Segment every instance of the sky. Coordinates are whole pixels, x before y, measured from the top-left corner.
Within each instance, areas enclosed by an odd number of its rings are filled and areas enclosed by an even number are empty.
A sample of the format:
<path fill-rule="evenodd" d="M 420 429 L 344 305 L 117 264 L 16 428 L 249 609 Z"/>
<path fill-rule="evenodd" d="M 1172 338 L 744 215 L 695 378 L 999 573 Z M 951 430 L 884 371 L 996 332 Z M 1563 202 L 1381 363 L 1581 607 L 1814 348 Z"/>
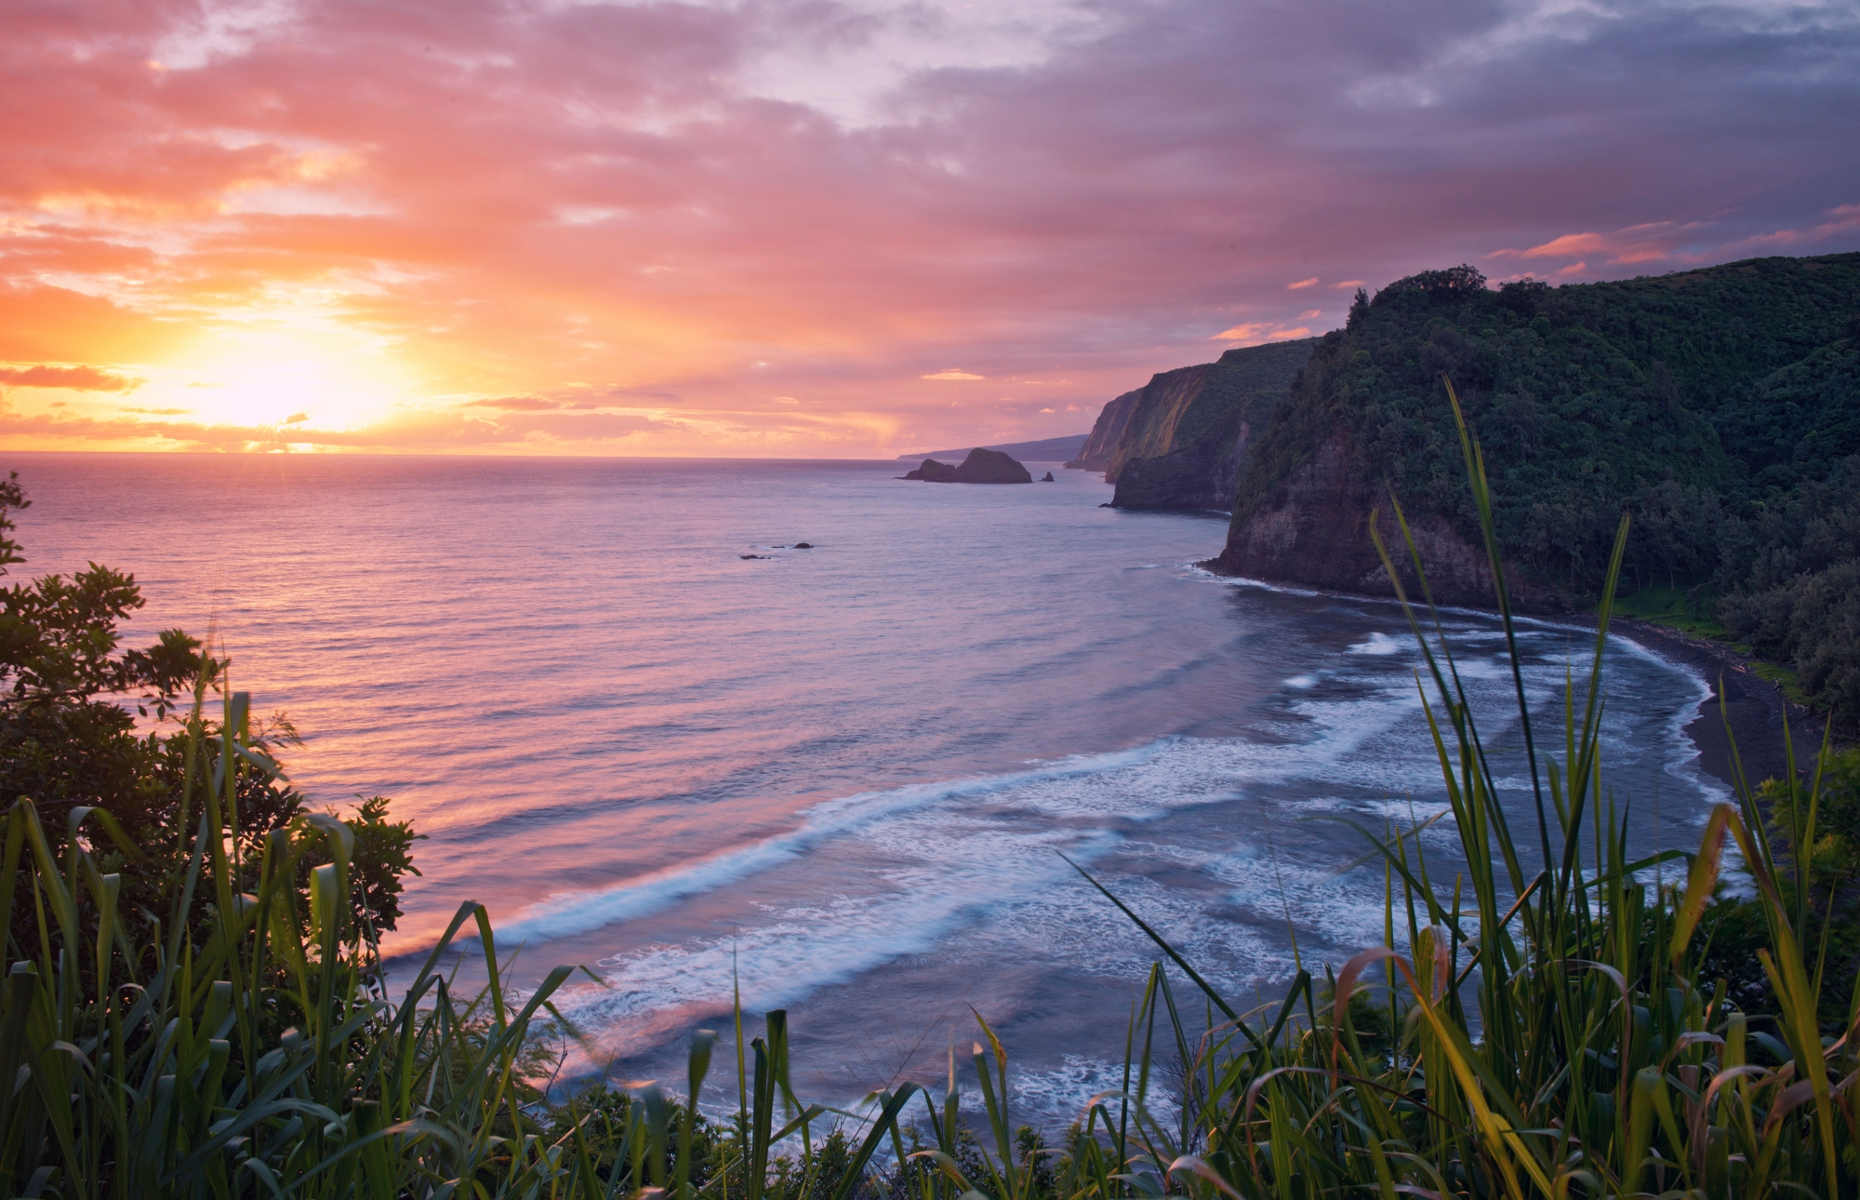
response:
<path fill-rule="evenodd" d="M 1568 282 L 1653 274 L 1744 257 L 1860 250 L 1860 4 L 1413 0 L 1373 4 L 1223 0 L 728 0 L 652 4 L 540 0 L 0 0 L 0 447 L 24 450 L 234 450 L 860 458 L 1087 431 L 1103 402 L 1164 370 L 1340 325 L 1355 288 L 1467 261 L 1490 276 Z"/>

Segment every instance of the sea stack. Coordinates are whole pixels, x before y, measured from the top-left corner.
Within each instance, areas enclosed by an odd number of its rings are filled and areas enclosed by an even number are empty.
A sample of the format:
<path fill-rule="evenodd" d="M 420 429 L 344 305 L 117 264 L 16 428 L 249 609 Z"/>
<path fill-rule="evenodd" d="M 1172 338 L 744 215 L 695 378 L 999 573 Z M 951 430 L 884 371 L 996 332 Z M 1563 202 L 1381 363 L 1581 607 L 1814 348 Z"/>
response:
<path fill-rule="evenodd" d="M 934 459 L 926 459 L 919 468 L 904 475 L 903 479 L 931 482 L 998 484 L 1031 483 L 1033 478 L 1022 464 L 1007 454 L 983 448 L 975 448 L 970 451 L 961 465 L 953 467 Z"/>

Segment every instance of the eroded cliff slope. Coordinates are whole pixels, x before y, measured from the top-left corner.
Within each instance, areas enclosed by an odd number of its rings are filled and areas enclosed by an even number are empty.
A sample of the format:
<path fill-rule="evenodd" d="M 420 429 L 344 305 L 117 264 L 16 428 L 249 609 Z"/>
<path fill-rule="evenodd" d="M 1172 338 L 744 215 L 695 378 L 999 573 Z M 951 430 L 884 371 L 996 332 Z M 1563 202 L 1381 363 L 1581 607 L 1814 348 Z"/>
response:
<path fill-rule="evenodd" d="M 1102 412 L 1079 463 L 1105 472 L 1106 480 L 1118 485 L 1112 503 L 1116 507 L 1216 510 L 1230 509 L 1240 461 L 1253 434 L 1286 402 L 1292 382 L 1317 343 L 1314 338 L 1227 351 L 1218 361 L 1158 373 L 1146 386 L 1113 399 Z"/>
<path fill-rule="evenodd" d="M 1100 413 L 1079 454 L 1064 464 L 1067 468 L 1101 471 L 1106 470 L 1129 424 L 1130 419 L 1144 390 L 1140 388 L 1122 394 L 1107 403 Z"/>

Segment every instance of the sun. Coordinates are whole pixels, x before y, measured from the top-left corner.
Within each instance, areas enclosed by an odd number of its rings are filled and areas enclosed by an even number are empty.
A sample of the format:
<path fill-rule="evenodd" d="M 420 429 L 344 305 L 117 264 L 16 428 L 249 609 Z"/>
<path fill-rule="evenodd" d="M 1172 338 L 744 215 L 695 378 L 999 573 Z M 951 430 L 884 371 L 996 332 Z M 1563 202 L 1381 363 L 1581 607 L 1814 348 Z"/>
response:
<path fill-rule="evenodd" d="M 405 372 L 376 340 L 328 322 L 269 323 L 222 328 L 202 337 L 175 359 L 168 392 L 177 405 L 204 423 L 284 430 L 296 428 L 346 432 L 379 422 L 411 394 Z"/>

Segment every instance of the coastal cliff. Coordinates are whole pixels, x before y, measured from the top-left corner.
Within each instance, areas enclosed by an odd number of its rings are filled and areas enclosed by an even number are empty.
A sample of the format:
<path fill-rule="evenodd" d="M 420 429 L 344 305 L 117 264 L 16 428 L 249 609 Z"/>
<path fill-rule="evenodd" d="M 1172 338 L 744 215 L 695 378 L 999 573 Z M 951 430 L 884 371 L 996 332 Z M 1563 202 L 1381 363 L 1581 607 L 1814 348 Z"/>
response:
<path fill-rule="evenodd" d="M 1066 468 L 1099 471 L 1106 471 L 1123 437 L 1144 390 L 1140 388 L 1122 394 L 1106 403 L 1078 456 L 1064 463 Z"/>
<path fill-rule="evenodd" d="M 1107 481 L 1117 484 L 1113 507 L 1227 511 L 1231 507 L 1238 470 L 1251 438 L 1285 402 L 1294 379 L 1312 353 L 1316 338 L 1227 351 L 1218 361 L 1158 373 L 1144 387 L 1117 397 L 1105 406 L 1076 465 L 1103 470 Z"/>
<path fill-rule="evenodd" d="M 1374 474 L 1365 472 L 1358 446 L 1347 429 L 1337 429 L 1286 476 L 1271 503 L 1254 507 L 1245 521 L 1232 524 L 1222 556 L 1203 565 L 1220 572 L 1359 594 L 1387 594 L 1392 590 L 1371 538 L 1370 520 L 1379 507 L 1378 526 L 1404 572 L 1404 587 L 1417 591 L 1387 499 L 1377 493 Z M 1489 605 L 1494 589 L 1479 539 L 1438 513 L 1407 513 L 1409 530 L 1425 564 L 1428 584 L 1436 600 L 1447 603 Z M 1528 579 L 1510 581 L 1514 601 L 1524 608 L 1555 609 L 1566 607 L 1564 597 Z"/>
<path fill-rule="evenodd" d="M 1832 705 L 1860 710 L 1860 534 L 1860 253 L 1806 258 L 1762 258 L 1658 277 L 1557 287 L 1522 280 L 1491 289 L 1470 266 L 1422 273 L 1358 299 L 1344 329 L 1324 335 L 1283 405 L 1254 433 L 1241 462 L 1227 543 L 1208 567 L 1225 573 L 1367 593 L 1392 590 L 1368 537 L 1369 514 L 1379 508 L 1385 539 L 1400 548 L 1390 497 L 1399 500 L 1419 547 L 1434 600 L 1488 606 L 1493 595 L 1443 380 L 1452 381 L 1493 483 L 1495 524 L 1514 600 L 1524 609 L 1565 612 L 1594 605 L 1623 512 L 1633 522 L 1620 577 L 1622 593 L 1672 593 L 1705 621 L 1799 671 L 1803 688 Z"/>

